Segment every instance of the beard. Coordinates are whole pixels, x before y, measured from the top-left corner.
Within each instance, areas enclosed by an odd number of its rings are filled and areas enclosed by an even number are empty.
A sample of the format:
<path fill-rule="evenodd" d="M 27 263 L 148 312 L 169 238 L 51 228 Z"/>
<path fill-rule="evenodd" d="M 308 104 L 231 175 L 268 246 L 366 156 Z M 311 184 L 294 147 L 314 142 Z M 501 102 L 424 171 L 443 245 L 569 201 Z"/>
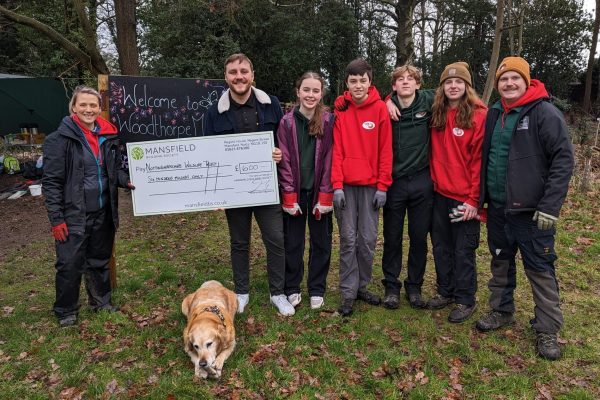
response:
<path fill-rule="evenodd" d="M 239 82 L 234 82 L 233 84 L 229 85 L 230 90 L 234 93 L 239 96 L 243 96 L 249 93 L 250 90 L 252 85 L 250 83 L 242 81 L 237 81 Z M 238 83 L 242 83 L 244 86 L 240 87 Z"/>

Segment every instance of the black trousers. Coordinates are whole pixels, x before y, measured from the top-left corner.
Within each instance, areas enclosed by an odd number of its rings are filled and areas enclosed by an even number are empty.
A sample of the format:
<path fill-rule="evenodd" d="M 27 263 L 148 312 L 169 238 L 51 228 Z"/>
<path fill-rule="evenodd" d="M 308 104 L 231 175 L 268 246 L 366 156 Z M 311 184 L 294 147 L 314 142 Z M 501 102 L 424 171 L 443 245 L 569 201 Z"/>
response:
<path fill-rule="evenodd" d="M 109 304 L 111 299 L 110 275 L 108 266 L 112 252 L 115 231 L 110 210 L 102 209 L 96 212 L 86 214 L 85 232 L 70 231 L 65 243 L 55 242 L 57 256 L 55 285 L 56 291 L 56 300 L 53 307 L 56 317 L 61 318 L 70 315 L 76 315 L 79 308 L 79 297 L 82 274 L 85 278 L 85 285 L 88 296 L 88 303 L 91 308 L 97 309 Z"/>
<path fill-rule="evenodd" d="M 514 298 L 514 291 L 517 285 L 516 272 L 516 253 L 520 252 L 526 276 L 531 286 L 535 306 L 534 311 L 535 318 L 531 321 L 532 326 L 537 332 L 552 333 L 557 333 L 563 325 L 563 316 L 560 308 L 559 287 L 556 277 L 554 262 L 557 258 L 554 246 L 556 229 L 539 230 L 536 222 L 532 220 L 533 212 L 525 212 L 513 214 L 505 214 L 503 206 L 490 205 L 488 209 L 488 246 L 492 256 L 491 267 L 492 276 L 488 284 L 490 291 L 489 303 L 492 310 L 514 313 L 515 309 Z"/>
<path fill-rule="evenodd" d="M 383 212 L 383 228 L 384 242 L 382 264 L 384 279 L 382 280 L 387 292 L 398 294 L 402 285 L 398 278 L 402 268 L 403 246 L 403 232 L 405 216 L 408 214 L 409 251 L 407 265 L 407 277 L 404 283 L 407 293 L 420 293 L 425 271 L 427 259 L 427 236 L 431 227 L 433 196 L 433 185 L 428 167 L 414 175 L 394 180 L 387 193 L 387 200 Z"/>
<path fill-rule="evenodd" d="M 286 269 L 285 280 L 285 294 L 299 293 L 304 273 L 304 258 L 306 225 L 308 219 L 309 237 L 310 245 L 309 249 L 307 285 L 309 296 L 323 296 L 326 289 L 326 281 L 330 265 L 332 242 L 332 213 L 322 214 L 320 220 L 316 220 L 312 212 L 313 191 L 301 191 L 298 201 L 302 214 L 294 217 L 284 212 L 285 258 Z"/>
<path fill-rule="evenodd" d="M 235 291 L 239 294 L 249 294 L 249 250 L 251 238 L 251 227 L 253 214 L 259 226 L 262 238 L 267 254 L 267 269 L 270 295 L 279 295 L 284 293 L 285 266 L 284 239 L 281 206 L 278 204 L 273 205 L 227 209 L 226 214 L 229 229 L 231 250 L 231 258 Z"/>
<path fill-rule="evenodd" d="M 475 252 L 479 245 L 480 233 L 480 223 L 477 219 L 461 222 L 451 223 L 449 217 L 450 209 L 463 203 L 462 202 L 448 198 L 436 192 L 434 196 L 432 231 L 433 252 L 437 277 L 437 289 L 439 294 L 445 297 L 453 297 L 456 303 L 470 306 L 475 304 L 475 294 L 477 289 L 476 256 Z"/>

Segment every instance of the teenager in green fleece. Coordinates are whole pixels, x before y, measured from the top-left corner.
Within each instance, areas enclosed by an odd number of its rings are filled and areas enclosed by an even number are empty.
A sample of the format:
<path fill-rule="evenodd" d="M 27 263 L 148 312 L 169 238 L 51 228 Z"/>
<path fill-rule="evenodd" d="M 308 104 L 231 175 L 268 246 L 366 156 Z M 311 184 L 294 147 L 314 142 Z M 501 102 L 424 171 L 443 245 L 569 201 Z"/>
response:
<path fill-rule="evenodd" d="M 425 304 L 421 297 L 421 289 L 426 265 L 427 247 L 427 235 L 430 229 L 432 212 L 433 186 L 429 171 L 430 123 L 434 90 L 420 90 L 423 75 L 418 68 L 408 64 L 396 68 L 392 73 L 391 82 L 394 91 L 388 103 L 392 124 L 393 150 L 392 184 L 389 189 L 383 213 L 384 231 L 384 248 L 382 266 L 384 277 L 385 295 L 383 304 L 387 308 L 394 309 L 399 307 L 399 295 L 402 284 L 398 279 L 402 268 L 402 249 L 404 218 L 408 213 L 408 233 L 410 242 L 407 266 L 407 277 L 404 283 L 407 297 L 412 308 L 424 308 Z"/>

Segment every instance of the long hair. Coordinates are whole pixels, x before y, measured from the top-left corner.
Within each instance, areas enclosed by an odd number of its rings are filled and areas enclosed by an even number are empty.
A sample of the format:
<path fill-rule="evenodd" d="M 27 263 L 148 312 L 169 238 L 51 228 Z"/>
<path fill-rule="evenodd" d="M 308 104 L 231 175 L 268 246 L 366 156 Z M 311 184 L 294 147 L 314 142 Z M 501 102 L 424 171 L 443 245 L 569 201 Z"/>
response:
<path fill-rule="evenodd" d="M 321 99 L 317 104 L 315 108 L 315 112 L 312 118 L 309 123 L 308 129 L 309 135 L 313 136 L 322 137 L 323 135 L 323 128 L 322 123 L 323 113 L 326 109 L 323 103 L 323 99 L 325 92 L 325 82 L 321 75 L 313 71 L 307 71 L 297 80 L 295 86 L 297 91 L 299 91 L 303 81 L 310 78 L 318 80 L 321 84 L 322 95 Z M 298 105 L 300 100 L 297 100 Z"/>
<path fill-rule="evenodd" d="M 456 118 L 456 126 L 463 129 L 469 129 L 473 127 L 473 114 L 474 110 L 483 106 L 482 102 L 473 88 L 469 85 L 465 83 L 465 92 L 458 104 Z M 437 89 L 433 100 L 431 126 L 432 128 L 441 129 L 445 127 L 446 121 L 446 114 L 449 107 L 449 102 L 444 93 L 443 83 Z"/>
<path fill-rule="evenodd" d="M 102 99 L 100 93 L 96 90 L 88 86 L 80 85 L 75 88 L 69 103 L 69 114 L 73 114 L 73 108 L 76 102 L 77 96 L 80 94 L 88 94 L 96 96 L 98 98 L 100 109 L 102 106 Z"/>

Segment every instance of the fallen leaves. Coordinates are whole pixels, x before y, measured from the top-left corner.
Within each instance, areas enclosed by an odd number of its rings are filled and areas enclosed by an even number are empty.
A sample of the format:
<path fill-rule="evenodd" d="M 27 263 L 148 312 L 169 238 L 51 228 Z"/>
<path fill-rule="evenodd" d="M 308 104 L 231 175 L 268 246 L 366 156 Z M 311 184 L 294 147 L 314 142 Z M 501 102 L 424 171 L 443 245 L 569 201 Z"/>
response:
<path fill-rule="evenodd" d="M 134 321 L 139 328 L 143 328 L 151 326 L 158 325 L 167 320 L 167 316 L 170 312 L 170 309 L 163 307 L 155 307 L 149 315 L 141 315 L 136 313 L 132 311 L 129 314 L 130 318 Z"/>
<path fill-rule="evenodd" d="M 3 316 L 3 317 L 7 317 L 11 316 L 15 308 L 10 306 L 5 306 L 2 308 Z"/>
<path fill-rule="evenodd" d="M 536 388 L 538 392 L 536 395 L 535 400 L 552 400 L 553 398 L 551 393 L 548 387 L 547 386 L 540 383 L 536 382 Z"/>
<path fill-rule="evenodd" d="M 79 388 L 73 387 L 70 387 L 63 389 L 59 394 L 58 398 L 61 400 L 80 400 L 82 399 L 85 392 L 81 391 Z"/>

